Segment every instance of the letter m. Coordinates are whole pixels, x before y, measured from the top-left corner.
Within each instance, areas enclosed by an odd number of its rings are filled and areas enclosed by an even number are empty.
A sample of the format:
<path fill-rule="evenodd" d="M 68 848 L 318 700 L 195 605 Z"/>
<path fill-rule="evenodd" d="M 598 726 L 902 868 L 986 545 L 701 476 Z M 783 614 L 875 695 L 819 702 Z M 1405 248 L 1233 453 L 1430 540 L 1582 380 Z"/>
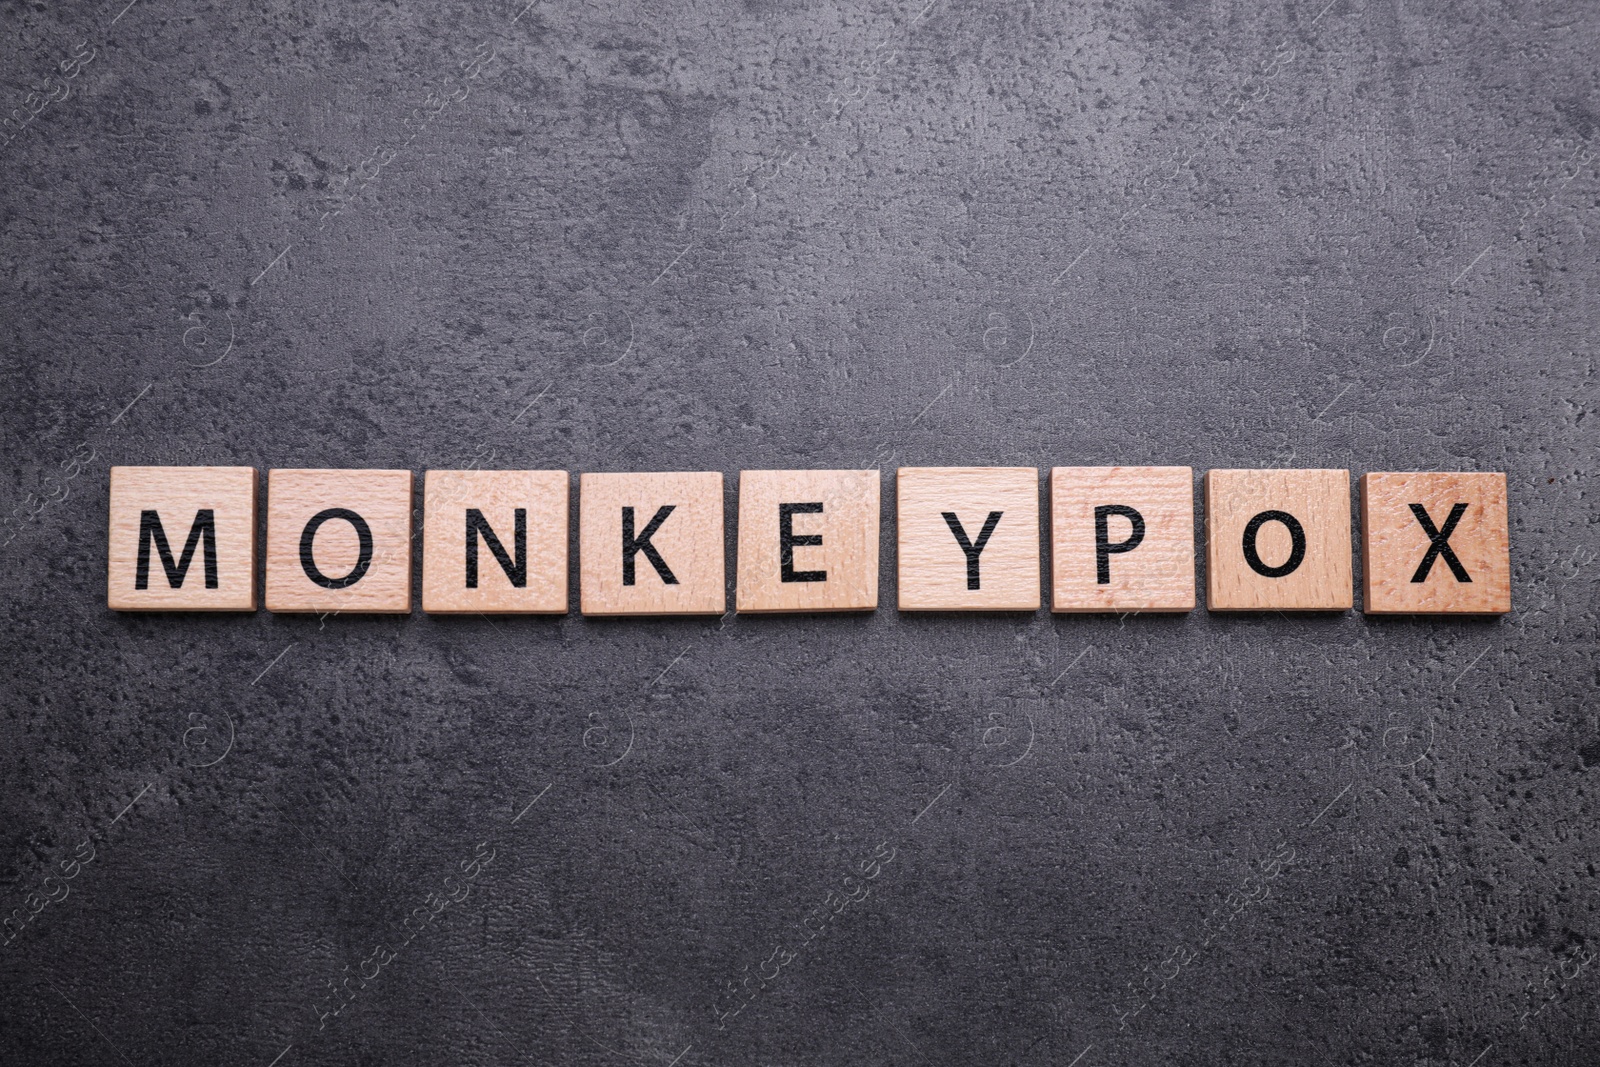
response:
<path fill-rule="evenodd" d="M 141 515 L 135 586 L 137 590 L 148 590 L 151 548 L 153 542 L 171 588 L 181 588 L 198 546 L 204 541 L 205 589 L 218 589 L 218 575 L 214 513 L 211 509 L 197 510 L 180 558 L 174 561 L 168 540 L 158 512 L 154 510 L 142 510 Z"/>

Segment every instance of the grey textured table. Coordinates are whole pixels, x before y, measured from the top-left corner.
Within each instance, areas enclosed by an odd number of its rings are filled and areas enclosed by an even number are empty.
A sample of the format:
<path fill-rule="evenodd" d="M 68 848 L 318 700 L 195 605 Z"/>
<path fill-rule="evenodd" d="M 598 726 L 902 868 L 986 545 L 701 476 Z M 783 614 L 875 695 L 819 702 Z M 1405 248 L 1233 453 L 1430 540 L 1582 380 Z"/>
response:
<path fill-rule="evenodd" d="M 0 762 L 0 1064 L 973 1064 L 1592 1064 L 1600 1054 L 1595 860 L 1596 364 L 1596 5 L 1465 0 L 1054 4 L 515 4 L 115 3 L 0 7 L 0 90 L 12 117 L 0 155 L 5 670 Z M 103 606 L 108 466 L 211 463 L 282 467 L 562 467 L 573 471 L 880 466 L 886 473 L 883 606 L 872 616 L 641 620 L 115 615 Z M 1118 463 L 1507 471 L 1516 609 L 1502 619 L 901 615 L 893 609 L 893 467 Z"/>

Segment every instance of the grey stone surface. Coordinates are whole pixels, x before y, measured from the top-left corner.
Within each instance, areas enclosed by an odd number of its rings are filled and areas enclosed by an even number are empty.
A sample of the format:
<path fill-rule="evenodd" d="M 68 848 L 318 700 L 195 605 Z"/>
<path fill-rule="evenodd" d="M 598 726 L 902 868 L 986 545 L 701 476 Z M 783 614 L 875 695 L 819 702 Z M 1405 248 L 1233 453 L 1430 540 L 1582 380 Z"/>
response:
<path fill-rule="evenodd" d="M 1240 1064 L 1593 1064 L 1600 1053 L 1595 862 L 1596 361 L 1596 5 L 1467 0 L 1056 4 L 546 4 L 115 3 L 0 5 L 0 92 L 16 116 L 0 155 L 0 488 L 7 513 L 0 716 L 0 914 L 15 916 L 0 954 L 0 1063 L 13 1064 Z M 612 470 L 1054 463 L 1506 470 L 1511 484 L 1515 612 L 1491 621 L 1257 617 L 899 616 L 887 524 L 881 610 L 870 616 L 651 620 L 117 616 L 103 607 L 107 467 L 120 464 L 453 468 L 471 463 Z"/>

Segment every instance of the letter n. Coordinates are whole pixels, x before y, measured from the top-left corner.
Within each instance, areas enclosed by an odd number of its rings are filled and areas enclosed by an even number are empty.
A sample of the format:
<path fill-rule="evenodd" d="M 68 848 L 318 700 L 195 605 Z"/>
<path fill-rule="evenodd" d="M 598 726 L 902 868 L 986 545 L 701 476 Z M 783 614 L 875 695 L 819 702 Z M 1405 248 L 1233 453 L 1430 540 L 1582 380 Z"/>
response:
<path fill-rule="evenodd" d="M 503 545 L 479 509 L 466 510 L 465 582 L 468 589 L 476 589 L 479 585 L 479 540 L 480 536 L 515 588 L 525 588 L 527 584 L 526 508 L 517 508 L 514 512 L 514 554 L 508 555 Z"/>

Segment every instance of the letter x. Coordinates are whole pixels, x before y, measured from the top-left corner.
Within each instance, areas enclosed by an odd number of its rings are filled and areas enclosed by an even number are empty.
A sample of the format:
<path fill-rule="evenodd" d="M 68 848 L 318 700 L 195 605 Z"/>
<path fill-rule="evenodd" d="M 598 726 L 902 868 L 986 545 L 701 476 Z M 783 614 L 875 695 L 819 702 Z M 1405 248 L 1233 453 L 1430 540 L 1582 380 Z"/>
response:
<path fill-rule="evenodd" d="M 1426 581 L 1435 559 L 1443 557 L 1456 581 L 1469 584 L 1472 580 L 1447 542 L 1468 507 L 1467 503 L 1458 502 L 1454 504 L 1441 529 L 1436 529 L 1426 509 L 1419 503 L 1409 503 L 1409 508 L 1429 538 L 1431 543 L 1411 580 L 1414 584 Z"/>

